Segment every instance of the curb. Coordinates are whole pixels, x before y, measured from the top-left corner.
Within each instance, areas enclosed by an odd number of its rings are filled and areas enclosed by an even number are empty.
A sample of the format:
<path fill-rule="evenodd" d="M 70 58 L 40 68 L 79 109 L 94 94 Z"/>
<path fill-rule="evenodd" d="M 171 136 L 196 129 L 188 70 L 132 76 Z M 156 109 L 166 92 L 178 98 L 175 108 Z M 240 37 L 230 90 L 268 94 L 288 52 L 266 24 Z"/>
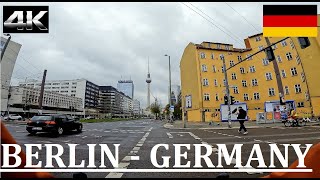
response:
<path fill-rule="evenodd" d="M 199 129 L 211 129 L 220 130 L 235 129 L 239 129 L 239 127 L 230 127 L 232 128 L 226 127 L 194 127 L 188 128 L 188 127 L 186 128 L 174 127 L 174 125 L 170 125 L 164 124 L 163 127 L 167 129 L 177 129 L 182 130 Z M 273 126 L 268 125 L 264 126 L 247 126 L 246 129 L 261 128 L 265 128 L 280 127 L 278 126 Z M 307 124 L 306 126 L 302 126 L 302 127 L 315 126 L 320 126 L 320 123 L 315 123 L 317 124 L 309 124 L 309 125 Z M 182 124 L 181 125 L 182 127 Z"/>

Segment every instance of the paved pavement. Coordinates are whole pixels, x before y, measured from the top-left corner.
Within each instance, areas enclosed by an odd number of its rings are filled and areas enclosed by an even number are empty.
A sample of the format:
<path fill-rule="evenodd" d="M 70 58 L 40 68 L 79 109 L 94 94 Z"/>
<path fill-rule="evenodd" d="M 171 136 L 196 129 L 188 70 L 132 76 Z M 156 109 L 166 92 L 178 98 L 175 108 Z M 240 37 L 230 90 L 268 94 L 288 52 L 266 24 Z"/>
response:
<path fill-rule="evenodd" d="M 87 165 L 89 160 L 87 144 L 107 144 L 110 148 L 111 152 L 114 152 L 113 144 L 120 144 L 119 153 L 119 166 L 126 169 L 155 169 L 154 165 L 150 162 L 151 150 L 156 144 L 169 144 L 169 149 L 160 148 L 156 156 L 159 164 L 163 163 L 162 157 L 170 156 L 170 170 L 175 164 L 176 160 L 174 155 L 175 151 L 173 144 L 191 144 L 190 150 L 182 149 L 187 152 L 187 159 L 181 159 L 181 164 L 185 164 L 189 161 L 192 168 L 195 163 L 195 149 L 193 144 L 208 144 L 212 146 L 212 155 L 209 157 L 214 165 L 218 165 L 217 148 L 217 144 L 226 144 L 230 154 L 235 143 L 239 144 L 243 144 L 242 155 L 242 162 L 246 163 L 248 159 L 253 145 L 258 143 L 261 147 L 264 159 L 267 165 L 270 163 L 270 150 L 267 144 L 276 143 L 279 147 L 282 153 L 284 153 L 284 146 L 281 144 L 290 143 L 299 143 L 304 147 L 306 143 L 314 144 L 319 142 L 320 138 L 320 126 L 310 126 L 290 128 L 283 127 L 283 125 L 264 128 L 251 126 L 248 135 L 239 134 L 236 129 L 209 129 L 205 127 L 200 128 L 180 129 L 174 129 L 166 127 L 166 122 L 157 120 L 135 120 L 131 121 L 125 121 L 102 123 L 84 123 L 84 132 L 80 133 L 73 132 L 65 134 L 57 138 L 53 138 L 46 134 L 39 134 L 32 136 L 27 133 L 23 124 L 7 123 L 6 126 L 20 145 L 24 148 L 23 144 L 31 143 L 34 144 L 61 144 L 65 149 L 65 153 L 61 156 L 65 164 L 68 165 L 69 161 L 68 143 L 74 143 L 78 144 L 76 151 L 76 164 L 80 164 L 83 159 Z M 89 178 L 152 178 L 156 177 L 167 178 L 211 178 L 215 177 L 220 173 L 194 173 L 190 172 L 162 173 L 144 173 L 140 172 L 130 173 L 114 173 L 101 172 L 97 173 L 87 173 Z M 236 177 L 251 178 L 260 177 L 268 173 L 244 173 L 230 173 L 230 177 Z M 99 148 L 95 148 L 95 165 L 101 165 L 101 152 Z M 297 158 L 292 147 L 289 147 L 289 165 Z M 56 177 L 63 178 L 68 178 L 72 177 L 72 173 L 53 173 Z M 46 163 L 44 151 L 39 151 L 39 159 Z M 222 161 L 224 168 L 234 169 L 234 162 L 229 165 Z M 105 164 L 107 169 L 113 169 L 112 165 L 107 158 Z M 280 162 L 276 158 L 275 165 L 281 167 Z M 253 161 L 251 165 L 257 169 L 257 162 Z M 180 122 L 176 121 L 172 126 L 178 126 Z M 203 168 L 207 168 L 206 163 L 202 161 Z M 57 162 L 53 161 L 57 169 Z M 34 165 L 38 162 L 34 159 Z"/>

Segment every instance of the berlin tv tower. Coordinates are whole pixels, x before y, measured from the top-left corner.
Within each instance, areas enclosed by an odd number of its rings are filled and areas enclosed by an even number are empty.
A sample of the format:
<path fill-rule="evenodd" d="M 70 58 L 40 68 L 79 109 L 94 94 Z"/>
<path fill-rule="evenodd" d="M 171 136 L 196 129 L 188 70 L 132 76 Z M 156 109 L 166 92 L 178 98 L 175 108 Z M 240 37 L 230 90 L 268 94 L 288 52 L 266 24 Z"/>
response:
<path fill-rule="evenodd" d="M 149 70 L 149 56 L 148 59 L 148 72 L 146 81 L 148 86 L 148 90 L 147 101 L 147 109 L 151 108 L 150 107 L 150 88 L 151 78 Z"/>

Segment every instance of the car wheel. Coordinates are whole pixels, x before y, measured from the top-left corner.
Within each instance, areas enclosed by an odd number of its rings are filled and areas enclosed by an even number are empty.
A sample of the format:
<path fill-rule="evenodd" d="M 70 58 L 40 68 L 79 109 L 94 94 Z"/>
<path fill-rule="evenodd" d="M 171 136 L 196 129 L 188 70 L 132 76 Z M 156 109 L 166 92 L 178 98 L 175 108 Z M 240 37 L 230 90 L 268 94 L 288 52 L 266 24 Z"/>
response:
<path fill-rule="evenodd" d="M 35 131 L 27 131 L 32 135 L 36 135 L 37 132 Z"/>
<path fill-rule="evenodd" d="M 284 122 L 285 127 L 290 127 L 292 125 L 290 121 L 288 121 L 288 120 Z"/>
<path fill-rule="evenodd" d="M 58 135 L 62 135 L 64 131 L 62 127 L 58 127 L 57 131 Z"/>
<path fill-rule="evenodd" d="M 83 126 L 81 125 L 79 125 L 77 129 L 77 132 L 79 133 L 83 132 L 82 131 Z"/>

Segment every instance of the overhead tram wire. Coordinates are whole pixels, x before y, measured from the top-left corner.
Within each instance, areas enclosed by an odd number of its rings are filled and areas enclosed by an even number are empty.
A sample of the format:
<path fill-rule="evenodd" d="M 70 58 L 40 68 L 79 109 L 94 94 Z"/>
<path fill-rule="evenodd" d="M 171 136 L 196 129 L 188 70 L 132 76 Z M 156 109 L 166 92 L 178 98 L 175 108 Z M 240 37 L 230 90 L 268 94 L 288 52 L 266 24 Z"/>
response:
<path fill-rule="evenodd" d="M 223 30 L 218 26 L 211 21 L 207 18 L 202 15 L 198 12 L 189 6 L 182 2 L 180 2 L 191 10 L 199 15 L 206 20 L 211 24 L 216 27 L 230 37 L 238 43 L 239 43 L 240 47 L 241 46 L 243 45 L 242 41 L 241 43 L 236 39 L 229 34 Z"/>
<path fill-rule="evenodd" d="M 250 25 L 259 33 L 260 32 L 262 31 L 260 31 L 251 23 L 243 16 L 235 9 L 230 5 L 226 2 L 224 3 L 226 4 L 232 9 L 240 16 Z"/>

